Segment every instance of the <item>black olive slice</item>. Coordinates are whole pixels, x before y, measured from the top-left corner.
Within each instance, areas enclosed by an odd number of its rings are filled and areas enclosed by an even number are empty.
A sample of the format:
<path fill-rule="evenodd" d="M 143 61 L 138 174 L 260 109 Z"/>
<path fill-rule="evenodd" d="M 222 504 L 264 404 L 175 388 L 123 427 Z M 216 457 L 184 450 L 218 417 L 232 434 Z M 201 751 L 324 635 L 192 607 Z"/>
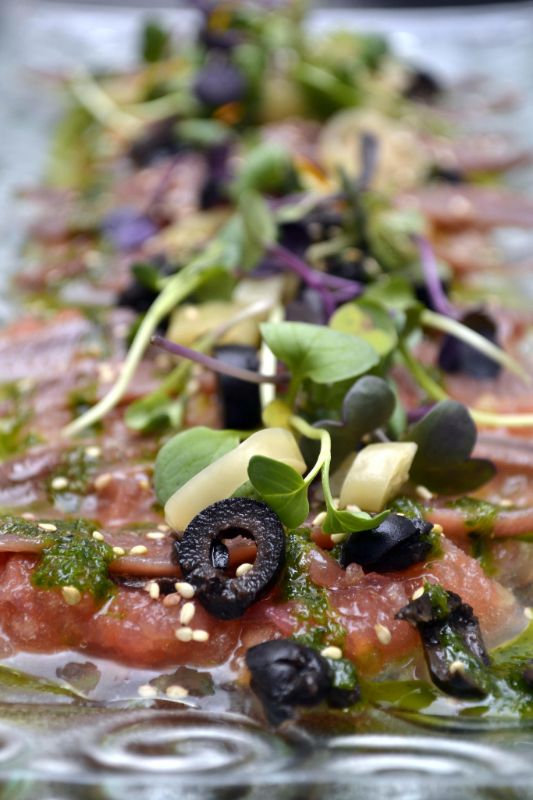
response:
<path fill-rule="evenodd" d="M 234 102 L 238 102 L 244 99 L 247 89 L 247 82 L 243 72 L 226 58 L 220 56 L 211 58 L 207 64 L 197 73 L 193 88 L 194 94 L 199 101 L 209 108 L 216 108 Z"/>
<path fill-rule="evenodd" d="M 327 699 L 332 685 L 332 674 L 328 661 L 314 650 L 290 640 L 283 639 L 266 642 L 255 646 L 247 651 L 245 659 L 252 676 L 251 687 L 260 699 L 269 722 L 275 726 L 292 717 L 296 706 L 314 706 Z"/>
<path fill-rule="evenodd" d="M 443 597 L 436 604 L 432 598 L 432 590 L 426 590 L 422 596 L 408 604 L 396 614 L 396 618 L 407 621 L 417 629 L 422 641 L 426 661 L 432 680 L 443 692 L 457 697 L 477 699 L 486 695 L 484 687 L 480 684 L 478 672 L 490 664 L 489 658 L 484 644 L 478 620 L 470 606 L 464 603 L 457 594 L 437 588 Z"/>
<path fill-rule="evenodd" d="M 215 617 L 228 620 L 238 618 L 273 585 L 284 563 L 285 547 L 285 536 L 283 527 L 278 517 L 266 504 L 247 498 L 230 498 L 213 504 L 198 514 L 187 527 L 181 540 L 175 543 L 177 559 L 185 579 L 195 586 L 197 599 Z M 220 543 L 237 536 L 253 539 L 257 548 L 256 558 L 251 570 L 242 576 L 227 575 L 224 568 L 219 568 L 215 563 L 223 563 L 220 559 Z"/>
<path fill-rule="evenodd" d="M 223 374 L 217 375 L 219 397 L 222 405 L 224 428 L 248 430 L 261 426 L 261 405 L 258 385 Z M 221 360 L 234 366 L 257 372 L 259 365 L 256 349 L 247 345 L 234 345 L 223 345 L 214 349 L 214 355 Z"/>
<path fill-rule="evenodd" d="M 438 359 L 438 365 L 444 371 L 452 374 L 461 373 L 480 380 L 497 378 L 501 370 L 501 365 L 496 362 L 466 343 L 448 334 L 443 340 Z M 465 326 L 475 331 L 494 344 L 498 344 L 496 324 L 488 314 L 481 310 L 469 312 L 461 317 L 461 321 Z"/>
<path fill-rule="evenodd" d="M 396 514 L 391 514 L 376 528 L 351 535 L 342 545 L 339 561 L 342 567 L 346 568 L 350 563 L 356 563 L 362 566 L 365 572 L 388 572 L 402 570 L 425 559 L 431 550 L 432 544 L 428 536 L 433 527 L 432 523 L 419 518 L 412 519 Z"/>

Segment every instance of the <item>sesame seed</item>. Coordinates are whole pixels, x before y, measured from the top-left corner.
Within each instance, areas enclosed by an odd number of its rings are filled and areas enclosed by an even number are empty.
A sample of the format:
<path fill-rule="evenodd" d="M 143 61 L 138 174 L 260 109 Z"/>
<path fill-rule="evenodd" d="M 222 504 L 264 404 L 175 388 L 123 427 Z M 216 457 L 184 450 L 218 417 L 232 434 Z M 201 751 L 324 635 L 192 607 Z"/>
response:
<path fill-rule="evenodd" d="M 149 490 L 150 488 L 150 484 L 149 480 L 145 477 L 141 475 L 138 479 L 138 483 L 140 487 L 144 490 Z"/>
<path fill-rule="evenodd" d="M 147 532 L 145 535 L 147 539 L 154 540 L 161 540 L 166 538 L 164 533 L 157 531 L 150 531 L 152 532 Z"/>
<path fill-rule="evenodd" d="M 157 526 L 158 530 L 164 533 L 166 533 L 170 531 L 170 527 L 167 525 L 163 523 L 162 523 Z"/>
<path fill-rule="evenodd" d="M 204 642 L 208 641 L 210 634 L 206 631 L 201 629 L 197 629 L 193 631 L 192 637 L 193 641 L 198 642 Z"/>
<path fill-rule="evenodd" d="M 412 595 L 411 598 L 413 601 L 419 599 L 424 594 L 425 590 L 424 586 L 422 585 L 415 590 Z"/>
<path fill-rule="evenodd" d="M 314 526 L 321 526 L 322 524 L 325 520 L 327 516 L 327 514 L 325 511 L 321 512 L 313 519 L 312 524 Z"/>
<path fill-rule="evenodd" d="M 331 534 L 331 536 L 330 537 L 334 544 L 337 544 L 342 542 L 348 537 L 348 533 L 337 533 L 335 534 Z"/>
<path fill-rule="evenodd" d="M 321 651 L 321 655 L 326 658 L 331 658 L 329 659 L 337 660 L 342 658 L 342 652 L 340 648 L 335 646 L 327 646 Z"/>
<path fill-rule="evenodd" d="M 533 608 L 531 607 L 525 607 L 523 612 L 525 617 L 530 620 L 533 620 Z"/>
<path fill-rule="evenodd" d="M 94 483 L 95 488 L 98 490 L 104 489 L 112 480 L 112 475 L 109 473 L 103 473 L 95 478 Z"/>
<path fill-rule="evenodd" d="M 338 498 L 333 498 L 333 507 L 337 510 L 339 510 L 340 506 L 340 499 Z"/>
<path fill-rule="evenodd" d="M 125 555 L 125 551 L 124 548 L 118 546 L 114 546 L 112 549 L 114 554 L 117 556 L 123 556 Z"/>
<path fill-rule="evenodd" d="M 164 607 L 168 608 L 176 606 L 181 603 L 181 599 L 180 595 L 176 593 L 166 595 L 163 599 L 163 603 Z"/>
<path fill-rule="evenodd" d="M 500 501 L 500 506 L 505 508 L 509 508 L 513 506 L 513 502 L 509 498 L 505 498 Z"/>
<path fill-rule="evenodd" d="M 99 458 L 101 454 L 101 448 L 97 446 L 93 445 L 94 446 L 89 446 L 85 448 L 85 454 L 88 458 L 93 459 Z"/>
<path fill-rule="evenodd" d="M 185 687 L 178 685 L 172 685 L 167 688 L 165 692 L 168 697 L 179 698 L 187 697 L 189 693 Z"/>
<path fill-rule="evenodd" d="M 362 509 L 358 506 L 354 504 L 350 504 L 346 506 L 346 510 L 350 512 L 351 513 L 360 513 Z"/>
<path fill-rule="evenodd" d="M 187 626 L 192 620 L 194 616 L 196 611 L 196 605 L 192 602 L 186 602 L 181 609 L 180 614 L 180 622 L 183 626 Z"/>
<path fill-rule="evenodd" d="M 101 383 L 108 383 L 114 380 L 115 376 L 115 368 L 111 365 L 104 362 L 98 366 L 99 379 Z"/>
<path fill-rule="evenodd" d="M 152 581 L 149 585 L 149 589 L 148 589 L 151 599 L 155 600 L 159 599 L 160 595 L 160 587 L 158 583 L 154 581 Z"/>
<path fill-rule="evenodd" d="M 102 533 L 96 530 L 92 532 L 92 538 L 95 540 L 100 541 L 104 541 L 104 537 Z"/>
<path fill-rule="evenodd" d="M 23 518 L 29 521 L 31 521 L 35 520 L 35 514 L 34 514 L 30 512 L 24 512 L 21 514 L 22 518 Z"/>
<path fill-rule="evenodd" d="M 191 599 L 195 594 L 195 588 L 190 583 L 186 582 L 177 582 L 175 585 L 176 592 L 185 599 Z"/>
<path fill-rule="evenodd" d="M 76 587 L 72 586 L 64 586 L 61 590 L 63 598 L 68 605 L 75 605 L 79 603 L 81 599 L 81 593 Z"/>
<path fill-rule="evenodd" d="M 145 555 L 148 551 L 146 546 L 144 545 L 137 545 L 132 547 L 129 551 L 129 555 L 135 556 L 136 555 Z"/>
<path fill-rule="evenodd" d="M 53 532 L 57 531 L 57 526 L 53 524 L 49 523 L 38 523 L 38 527 L 43 530 L 49 532 Z"/>
<path fill-rule="evenodd" d="M 437 523 L 433 525 L 433 527 L 432 532 L 438 535 L 442 535 L 443 533 L 443 526 Z"/>
<path fill-rule="evenodd" d="M 193 630 L 189 627 L 183 627 L 175 630 L 175 635 L 178 640 L 184 642 L 190 642 L 193 638 Z"/>
<path fill-rule="evenodd" d="M 145 684 L 138 687 L 137 692 L 140 697 L 148 699 L 153 698 L 157 695 L 157 691 L 154 687 L 149 684 Z"/>
<path fill-rule="evenodd" d="M 56 490 L 60 490 L 65 488 L 68 486 L 69 482 L 67 478 L 63 476 L 57 476 L 52 480 L 51 485 L 52 489 Z"/>
<path fill-rule="evenodd" d="M 392 635 L 388 627 L 378 623 L 374 627 L 375 632 L 378 639 L 380 643 L 384 645 L 388 645 L 391 641 Z"/>
<path fill-rule="evenodd" d="M 417 495 L 424 500 L 431 500 L 434 496 L 432 492 L 426 487 L 422 485 L 418 485 L 415 490 Z"/>
<path fill-rule="evenodd" d="M 253 569 L 253 564 L 246 562 L 244 562 L 237 568 L 235 573 L 237 577 L 241 577 L 245 575 Z"/>
<path fill-rule="evenodd" d="M 456 660 L 451 663 L 449 667 L 449 672 L 451 676 L 457 673 L 464 673 L 466 669 L 466 665 L 460 660 Z"/>

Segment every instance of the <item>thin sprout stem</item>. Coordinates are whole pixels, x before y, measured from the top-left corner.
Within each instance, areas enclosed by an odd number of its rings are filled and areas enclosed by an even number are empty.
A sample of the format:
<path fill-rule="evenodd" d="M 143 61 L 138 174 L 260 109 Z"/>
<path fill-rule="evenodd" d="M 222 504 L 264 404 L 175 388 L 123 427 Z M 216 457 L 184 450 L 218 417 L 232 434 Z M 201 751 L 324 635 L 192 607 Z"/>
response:
<path fill-rule="evenodd" d="M 277 358 L 263 339 L 260 350 L 259 361 L 260 371 L 265 374 L 271 374 L 275 373 L 277 365 Z M 260 386 L 259 391 L 261 409 L 264 410 L 269 404 L 275 400 L 276 396 L 275 385 L 265 383 Z M 281 323 L 284 317 L 284 312 L 282 306 L 275 306 L 270 313 L 268 321 L 272 323 Z"/>
<path fill-rule="evenodd" d="M 323 479 L 324 482 L 324 468 L 327 472 L 326 478 L 327 488 L 327 492 L 331 499 L 331 492 L 329 488 L 329 466 L 331 459 L 331 438 L 329 432 L 321 428 L 315 428 L 300 417 L 296 416 L 290 417 L 290 424 L 304 436 L 313 440 L 320 440 L 320 451 L 316 462 L 304 480 L 305 485 L 309 486 L 314 479 L 322 469 Z M 326 490 L 324 487 L 324 494 L 326 497 Z"/>
<path fill-rule="evenodd" d="M 79 70 L 73 81 L 69 84 L 71 92 L 78 101 L 102 126 L 110 129 L 120 136 L 129 139 L 138 134 L 143 123 L 140 119 L 123 111 L 102 88 L 86 70 Z"/>
<path fill-rule="evenodd" d="M 522 428 L 533 427 L 533 414 L 504 414 L 482 411 L 467 406 L 472 419 L 479 425 L 489 427 Z M 406 365 L 417 382 L 433 400 L 439 401 L 451 399 L 442 387 L 431 378 L 420 364 L 408 351 L 403 343 L 399 348 Z"/>
<path fill-rule="evenodd" d="M 199 273 L 190 271 L 187 275 L 183 269 L 172 278 L 147 312 L 137 332 L 123 364 L 121 372 L 117 380 L 111 389 L 98 403 L 67 426 L 62 431 L 62 436 L 69 437 L 80 432 L 101 419 L 118 404 L 125 392 L 159 322 L 182 300 L 198 287 L 209 275 L 209 271 Z"/>
<path fill-rule="evenodd" d="M 527 383 L 531 384 L 531 378 L 525 372 L 523 367 L 511 356 L 475 331 L 469 328 L 458 321 L 429 310 L 424 310 L 421 315 L 421 324 L 451 335 L 463 341 L 520 377 Z"/>
<path fill-rule="evenodd" d="M 415 359 L 406 346 L 402 341 L 399 345 L 399 351 L 408 369 L 415 379 L 419 386 L 424 389 L 428 396 L 433 400 L 439 401 L 449 399 L 448 395 L 445 391 L 426 371 L 419 361 Z"/>
<path fill-rule="evenodd" d="M 154 335 L 151 340 L 153 345 L 175 355 L 188 359 L 205 367 L 215 372 L 231 376 L 244 381 L 257 384 L 266 383 L 270 383 L 277 384 L 285 381 L 286 377 L 282 375 L 264 375 L 260 373 L 234 366 L 220 359 L 212 357 L 199 351 L 170 341 L 159 335 Z"/>
<path fill-rule="evenodd" d="M 432 246 L 424 236 L 414 235 L 413 239 L 418 249 L 421 263 L 426 285 L 434 306 L 438 312 L 446 316 L 453 318 L 457 316 L 456 310 L 448 299 L 443 289 L 441 280 L 438 271 L 437 261 Z"/>

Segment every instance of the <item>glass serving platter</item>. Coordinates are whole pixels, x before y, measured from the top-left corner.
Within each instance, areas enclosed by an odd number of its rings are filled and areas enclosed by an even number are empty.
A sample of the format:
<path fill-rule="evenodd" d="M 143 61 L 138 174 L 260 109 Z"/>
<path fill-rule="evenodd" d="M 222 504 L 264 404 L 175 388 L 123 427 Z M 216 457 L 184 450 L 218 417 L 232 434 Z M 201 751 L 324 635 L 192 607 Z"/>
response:
<path fill-rule="evenodd" d="M 292 722 L 275 734 L 258 723 L 257 709 L 251 696 L 231 682 L 229 673 L 222 668 L 209 671 L 180 667 L 162 672 L 131 669 L 75 652 L 46 656 L 20 654 L 0 661 L 0 800 L 43 800 L 178 800 L 254 798 L 362 798 L 459 800 L 480 798 L 533 799 L 533 727 L 506 720 L 490 721 L 450 714 L 450 704 L 428 706 L 423 715 L 394 706 L 367 709 L 332 720 L 318 711 L 308 715 L 305 730 Z M 14 2 L 3 5 L 0 20 L 0 128 L 3 134 L 0 161 L 0 319 L 17 314 L 6 285 L 15 268 L 29 212 L 25 204 L 14 198 L 14 190 L 36 184 L 44 166 L 51 127 L 58 112 L 59 99 L 46 89 L 46 73 L 73 69 L 81 62 L 91 67 L 126 67 L 134 62 L 137 34 L 146 12 L 139 8 Z M 510 130 L 525 143 L 533 144 L 533 96 L 529 86 L 533 72 L 533 9 L 530 3 L 469 9 L 381 10 L 317 9 L 309 21 L 314 30 L 348 26 L 387 33 L 398 53 L 419 65 L 433 70 L 452 86 L 460 87 L 451 100 L 473 127 L 480 124 L 475 112 L 487 85 L 496 103 L 485 107 L 481 122 L 486 130 Z M 530 251 L 531 235 L 503 230 L 499 235 L 511 258 L 518 262 Z M 159 13 L 184 35 L 194 24 L 194 14 L 185 9 L 153 9 L 149 13 Z M 515 295 L 531 301 L 533 285 L 527 272 L 514 271 Z M 531 190 L 531 171 L 520 170 L 509 177 L 522 190 Z M 165 689 L 177 684 L 188 689 L 187 699 L 168 697 Z M 502 290 L 502 278 L 491 276 L 494 293 Z M 504 114 L 500 107 L 506 97 L 509 101 Z"/>

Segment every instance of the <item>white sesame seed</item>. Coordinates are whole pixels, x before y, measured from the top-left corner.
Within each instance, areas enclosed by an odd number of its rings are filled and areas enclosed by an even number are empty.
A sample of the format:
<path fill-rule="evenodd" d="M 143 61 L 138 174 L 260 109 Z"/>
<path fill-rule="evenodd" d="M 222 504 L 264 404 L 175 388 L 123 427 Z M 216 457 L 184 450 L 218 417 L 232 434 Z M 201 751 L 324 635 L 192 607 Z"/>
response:
<path fill-rule="evenodd" d="M 342 652 L 340 648 L 335 646 L 327 646 L 321 651 L 321 655 L 326 658 L 331 658 L 329 659 L 337 660 L 342 658 Z"/>
<path fill-rule="evenodd" d="M 147 539 L 154 540 L 162 540 L 166 538 L 165 534 L 161 532 L 157 531 L 150 531 L 152 532 L 147 532 L 145 535 Z"/>
<path fill-rule="evenodd" d="M 339 510 L 340 506 L 340 499 L 338 498 L 333 498 L 333 507 L 337 510 Z"/>
<path fill-rule="evenodd" d="M 35 520 L 35 514 L 34 514 L 30 512 L 23 512 L 21 516 L 25 519 L 29 521 L 31 521 Z"/>
<path fill-rule="evenodd" d="M 505 508 L 509 508 L 513 506 L 513 502 L 509 498 L 505 498 L 500 501 L 500 506 Z"/>
<path fill-rule="evenodd" d="M 93 445 L 94 446 L 89 446 L 85 448 L 85 454 L 88 458 L 93 459 L 99 458 L 101 454 L 101 448 L 97 446 Z"/>
<path fill-rule="evenodd" d="M 433 525 L 432 532 L 438 535 L 442 535 L 443 533 L 443 526 L 437 523 Z"/>
<path fill-rule="evenodd" d="M 129 551 L 129 555 L 135 556 L 136 555 L 145 555 L 148 551 L 146 546 L 144 545 L 137 545 L 132 547 Z"/>
<path fill-rule="evenodd" d="M 104 537 L 102 533 L 96 530 L 92 532 L 92 538 L 95 540 L 100 541 L 104 541 Z"/>
<path fill-rule="evenodd" d="M 111 365 L 104 362 L 98 366 L 99 379 L 101 383 L 109 383 L 114 380 L 115 376 L 115 368 Z"/>
<path fill-rule="evenodd" d="M 168 608 L 176 606 L 181 603 L 181 599 L 180 595 L 176 593 L 165 595 L 162 602 L 164 607 Z"/>
<path fill-rule="evenodd" d="M 431 500 L 434 496 L 432 492 L 426 487 L 422 485 L 418 485 L 415 489 L 416 494 L 422 499 L 427 501 Z"/>
<path fill-rule="evenodd" d="M 196 642 L 205 642 L 209 640 L 210 634 L 206 631 L 201 629 L 193 630 L 192 639 Z"/>
<path fill-rule="evenodd" d="M 69 482 L 67 478 L 63 476 L 57 476 L 52 480 L 51 485 L 52 489 L 56 490 L 60 490 L 65 488 L 68 486 Z"/>
<path fill-rule="evenodd" d="M 525 607 L 523 612 L 525 617 L 530 620 L 533 620 L 533 608 L 531 607 Z"/>
<path fill-rule="evenodd" d="M 155 600 L 159 599 L 160 595 L 160 587 L 158 583 L 154 581 L 151 581 L 149 587 L 149 594 L 151 598 L 151 599 Z"/>
<path fill-rule="evenodd" d="M 350 512 L 351 513 L 360 513 L 362 509 L 358 506 L 354 504 L 350 504 L 346 506 L 346 510 Z"/>
<path fill-rule="evenodd" d="M 425 587 L 422 585 L 415 590 L 412 595 L 411 598 L 413 601 L 419 599 L 423 595 L 425 591 Z"/>
<path fill-rule="evenodd" d="M 150 488 L 150 483 L 148 479 L 144 476 L 140 476 L 137 481 L 141 489 L 145 490 L 149 490 Z"/>
<path fill-rule="evenodd" d="M 53 524 L 49 523 L 38 523 L 38 527 L 43 530 L 49 532 L 53 532 L 57 531 L 57 526 Z"/>
<path fill-rule="evenodd" d="M 102 473 L 95 478 L 94 483 L 94 487 L 98 490 L 104 489 L 112 480 L 112 475 L 109 473 Z"/>
<path fill-rule="evenodd" d="M 193 630 L 189 627 L 178 628 L 175 632 L 175 635 L 178 640 L 184 642 L 190 642 L 193 638 Z"/>
<path fill-rule="evenodd" d="M 185 599 L 191 599 L 195 594 L 195 588 L 190 583 L 186 582 L 177 582 L 175 585 L 176 592 Z"/>
<path fill-rule="evenodd" d="M 342 542 L 348 537 L 348 533 L 334 533 L 336 534 L 331 534 L 331 536 L 330 537 L 334 544 L 337 544 Z"/>
<path fill-rule="evenodd" d="M 168 697 L 176 698 L 180 698 L 187 697 L 189 693 L 185 687 L 178 685 L 172 685 L 167 688 L 165 692 Z"/>
<path fill-rule="evenodd" d="M 456 660 L 451 663 L 449 667 L 449 672 L 451 676 L 457 673 L 464 673 L 466 669 L 466 665 L 460 660 Z"/>
<path fill-rule="evenodd" d="M 183 606 L 180 611 L 180 623 L 184 626 L 188 626 L 192 620 L 194 616 L 196 611 L 196 605 L 192 602 L 186 602 Z"/>
<path fill-rule="evenodd" d="M 170 531 L 170 527 L 167 525 L 163 523 L 162 523 L 157 526 L 157 527 L 160 532 L 166 533 Z"/>
<path fill-rule="evenodd" d="M 322 524 L 325 520 L 327 516 L 327 514 L 325 511 L 321 511 L 313 520 L 311 525 L 316 526 L 318 527 L 322 525 Z"/>
<path fill-rule="evenodd" d="M 125 555 L 125 551 L 124 548 L 118 546 L 114 546 L 112 549 L 114 554 L 115 555 L 120 557 Z"/>
<path fill-rule="evenodd" d="M 138 687 L 137 692 L 140 697 L 148 699 L 149 698 L 153 698 L 157 695 L 157 691 L 154 687 L 149 684 L 145 684 Z"/>
<path fill-rule="evenodd" d="M 75 605 L 79 603 L 81 599 L 81 593 L 76 587 L 72 586 L 64 586 L 61 590 L 63 598 L 68 605 Z"/>
<path fill-rule="evenodd" d="M 391 641 L 392 635 L 388 627 L 387 627 L 379 623 L 374 626 L 375 633 L 380 643 L 384 645 L 388 645 Z"/>
<path fill-rule="evenodd" d="M 246 562 L 244 562 L 237 568 L 235 573 L 237 577 L 241 577 L 245 575 L 253 569 L 253 564 Z"/>

